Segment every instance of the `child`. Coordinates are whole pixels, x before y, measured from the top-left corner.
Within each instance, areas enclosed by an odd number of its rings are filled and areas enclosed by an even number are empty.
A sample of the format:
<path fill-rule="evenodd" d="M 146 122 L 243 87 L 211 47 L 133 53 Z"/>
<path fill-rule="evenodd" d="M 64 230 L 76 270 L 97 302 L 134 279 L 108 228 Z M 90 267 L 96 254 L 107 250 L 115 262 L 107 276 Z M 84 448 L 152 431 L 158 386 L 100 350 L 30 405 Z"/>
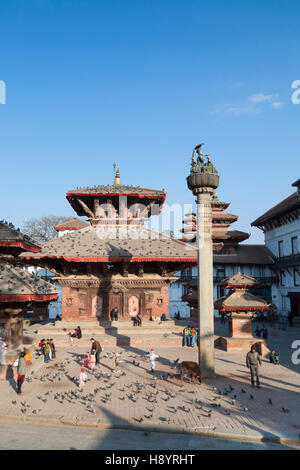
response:
<path fill-rule="evenodd" d="M 81 390 L 84 386 L 87 380 L 87 374 L 85 373 L 85 369 L 83 368 L 82 367 L 81 372 L 79 376 L 79 387 Z"/>
<path fill-rule="evenodd" d="M 93 369 L 95 368 L 96 358 L 96 354 L 95 350 L 92 350 L 92 351 L 89 357 L 89 366 L 92 370 Z"/>
<path fill-rule="evenodd" d="M 150 353 L 146 354 L 147 357 L 149 357 L 151 369 L 152 374 L 153 373 L 155 369 L 155 360 L 160 357 L 159 356 L 155 354 L 154 355 L 154 350 L 152 349 L 151 348 Z"/>
<path fill-rule="evenodd" d="M 44 353 L 45 338 L 44 340 L 43 338 L 39 344 L 39 355 L 43 355 Z"/>
<path fill-rule="evenodd" d="M 115 370 L 118 370 L 120 365 L 120 354 L 116 353 L 115 356 Z"/>
<path fill-rule="evenodd" d="M 84 367 L 89 367 L 89 358 L 87 354 L 85 354 L 84 357 Z"/>
<path fill-rule="evenodd" d="M 24 351 L 25 354 L 24 358 L 26 362 L 26 366 L 31 365 L 32 361 L 31 363 L 31 354 L 29 350 L 28 352 L 25 348 Z"/>

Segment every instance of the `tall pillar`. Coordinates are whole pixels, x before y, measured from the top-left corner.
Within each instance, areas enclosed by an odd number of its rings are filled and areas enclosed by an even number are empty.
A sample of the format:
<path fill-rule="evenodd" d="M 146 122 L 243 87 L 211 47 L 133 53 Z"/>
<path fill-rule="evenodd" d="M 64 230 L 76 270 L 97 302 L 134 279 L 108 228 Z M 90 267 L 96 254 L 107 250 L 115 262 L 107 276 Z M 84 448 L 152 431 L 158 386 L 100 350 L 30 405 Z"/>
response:
<path fill-rule="evenodd" d="M 197 198 L 197 235 L 196 239 L 198 259 L 198 317 L 199 339 L 198 360 L 201 373 L 206 377 L 213 377 L 215 372 L 214 349 L 214 314 L 213 291 L 213 261 L 212 238 L 212 221 L 211 196 L 219 184 L 219 177 L 216 170 L 208 155 L 205 163 L 201 148 L 203 144 L 198 145 L 200 146 L 195 147 L 192 158 L 192 165 L 190 174 L 187 178 L 188 187 Z M 195 150 L 198 154 L 198 158 L 196 163 L 194 156 Z"/>
<path fill-rule="evenodd" d="M 215 368 L 214 353 L 214 317 L 213 294 L 213 262 L 212 239 L 212 219 L 211 210 L 210 193 L 202 191 L 197 195 L 197 229 L 198 275 L 198 313 L 199 343 L 198 358 L 201 371 L 206 377 L 213 376 Z"/>

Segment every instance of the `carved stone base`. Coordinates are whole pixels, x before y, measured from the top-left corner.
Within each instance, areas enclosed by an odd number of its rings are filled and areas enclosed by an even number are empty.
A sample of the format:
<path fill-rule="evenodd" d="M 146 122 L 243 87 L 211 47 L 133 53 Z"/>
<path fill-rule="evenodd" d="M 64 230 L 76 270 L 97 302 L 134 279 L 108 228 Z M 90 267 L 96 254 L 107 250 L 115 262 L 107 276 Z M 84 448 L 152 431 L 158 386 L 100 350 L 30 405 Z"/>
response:
<path fill-rule="evenodd" d="M 268 357 L 270 350 L 268 349 L 266 341 L 264 340 L 252 337 L 253 338 L 240 338 L 224 337 L 220 337 L 215 340 L 215 347 L 224 351 L 229 352 L 238 352 L 238 353 L 242 352 L 246 354 L 250 349 L 252 345 L 256 346 L 257 350 L 262 357 Z"/>

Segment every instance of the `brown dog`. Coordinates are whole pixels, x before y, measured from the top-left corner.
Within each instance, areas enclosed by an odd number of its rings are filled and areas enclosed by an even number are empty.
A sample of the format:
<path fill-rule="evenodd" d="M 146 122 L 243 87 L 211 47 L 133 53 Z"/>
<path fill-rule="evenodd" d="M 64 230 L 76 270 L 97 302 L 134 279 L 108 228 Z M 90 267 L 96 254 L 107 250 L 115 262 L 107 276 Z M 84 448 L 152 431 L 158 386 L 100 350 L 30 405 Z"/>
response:
<path fill-rule="evenodd" d="M 181 386 L 183 386 L 183 380 L 184 374 L 190 374 L 193 382 L 194 383 L 195 378 L 198 378 L 201 385 L 204 376 L 201 374 L 198 363 L 190 361 L 184 361 L 179 364 L 181 377 Z"/>

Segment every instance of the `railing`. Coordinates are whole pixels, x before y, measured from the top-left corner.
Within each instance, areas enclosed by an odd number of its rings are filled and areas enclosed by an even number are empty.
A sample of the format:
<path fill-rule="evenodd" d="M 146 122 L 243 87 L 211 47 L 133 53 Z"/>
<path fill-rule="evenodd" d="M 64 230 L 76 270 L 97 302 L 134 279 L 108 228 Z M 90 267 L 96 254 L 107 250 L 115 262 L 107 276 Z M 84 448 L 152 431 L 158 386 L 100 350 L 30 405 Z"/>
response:
<path fill-rule="evenodd" d="M 291 267 L 296 266 L 300 266 L 300 253 L 296 254 L 294 254 L 287 256 L 283 256 L 275 258 L 275 262 L 274 267 L 276 268 Z"/>
<path fill-rule="evenodd" d="M 278 279 L 275 275 L 273 276 L 251 276 L 254 277 L 257 281 L 257 282 L 263 286 L 264 285 L 270 285 L 276 283 L 278 283 Z M 197 279 L 197 275 L 181 275 L 178 279 L 181 281 L 186 282 Z M 214 274 L 213 279 L 215 283 L 219 283 L 223 281 L 227 276 L 221 276 L 215 275 Z"/>

